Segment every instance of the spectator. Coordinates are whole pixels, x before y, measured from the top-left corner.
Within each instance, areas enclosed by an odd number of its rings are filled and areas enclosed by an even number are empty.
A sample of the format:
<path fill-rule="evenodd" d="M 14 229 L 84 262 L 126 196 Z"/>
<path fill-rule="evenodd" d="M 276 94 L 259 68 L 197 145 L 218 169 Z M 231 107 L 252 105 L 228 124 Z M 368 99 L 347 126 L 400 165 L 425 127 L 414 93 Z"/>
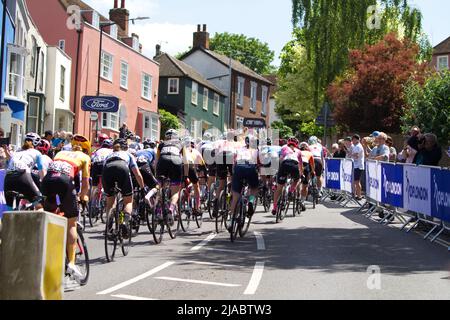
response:
<path fill-rule="evenodd" d="M 122 127 L 119 130 L 119 138 L 124 139 L 129 139 L 132 133 L 131 132 L 128 128 L 126 123 L 123 123 Z"/>
<path fill-rule="evenodd" d="M 350 152 L 350 156 L 354 161 L 354 188 L 356 196 L 356 200 L 362 200 L 362 190 L 361 179 L 364 174 L 364 164 L 365 158 L 364 149 L 360 142 L 361 139 L 359 135 L 355 134 L 352 138 L 353 147 Z"/>
<path fill-rule="evenodd" d="M 335 156 L 333 155 L 339 151 L 339 145 L 336 143 L 335 142 L 332 146 L 331 150 L 332 152 L 333 157 Z"/>
<path fill-rule="evenodd" d="M 373 160 L 384 161 L 389 161 L 390 153 L 389 147 L 386 144 L 387 139 L 387 135 L 384 133 L 380 133 L 376 138 L 375 137 L 377 146 L 370 152 L 369 159 Z"/>
<path fill-rule="evenodd" d="M 437 136 L 428 132 L 427 134 L 419 136 L 419 151 L 415 157 L 414 162 L 416 165 L 437 166 L 442 158 L 442 148 L 438 145 Z"/>
<path fill-rule="evenodd" d="M 45 132 L 44 135 L 43 139 L 48 140 L 46 141 L 51 142 L 53 139 L 53 132 L 50 130 L 49 130 Z"/>
<path fill-rule="evenodd" d="M 397 158 L 397 152 L 394 146 L 394 145 L 392 137 L 388 136 L 386 142 L 386 144 L 389 148 L 390 153 L 389 158 L 389 162 L 395 162 Z"/>
<path fill-rule="evenodd" d="M 338 150 L 334 153 L 333 157 L 336 158 L 338 158 L 345 159 L 347 155 L 347 149 L 345 145 L 345 141 L 343 140 L 339 140 L 337 146 L 338 144 Z"/>
<path fill-rule="evenodd" d="M 352 137 L 346 137 L 344 140 L 344 144 L 346 148 L 347 153 L 346 156 L 348 158 L 352 157 L 351 156 L 352 142 Z"/>
<path fill-rule="evenodd" d="M 64 151 L 71 151 L 72 149 L 72 145 L 71 143 L 73 138 L 73 134 L 70 132 L 69 132 L 65 134 L 65 140 L 64 145 L 62 149 Z"/>

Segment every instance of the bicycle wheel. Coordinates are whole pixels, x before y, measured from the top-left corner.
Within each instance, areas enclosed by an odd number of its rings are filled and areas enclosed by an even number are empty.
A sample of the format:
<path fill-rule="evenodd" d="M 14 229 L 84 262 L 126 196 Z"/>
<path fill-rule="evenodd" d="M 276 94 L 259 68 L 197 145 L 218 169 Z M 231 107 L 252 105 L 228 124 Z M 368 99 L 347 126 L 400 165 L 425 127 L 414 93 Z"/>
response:
<path fill-rule="evenodd" d="M 102 222 L 102 223 L 106 223 L 106 216 L 105 212 L 106 206 L 106 197 L 102 192 L 102 195 L 99 200 L 99 216 Z"/>
<path fill-rule="evenodd" d="M 175 239 L 177 236 L 177 235 L 179 228 L 179 223 L 176 228 L 174 222 L 172 226 L 171 226 L 168 220 L 168 218 L 166 214 L 164 219 L 167 229 L 171 239 Z M 178 212 L 178 208 L 175 208 L 175 212 L 173 216 L 173 218 L 178 217 L 179 222 L 181 218 L 181 217 Z"/>
<path fill-rule="evenodd" d="M 163 219 L 162 218 L 162 214 L 158 215 L 157 213 L 162 211 L 162 207 L 158 206 L 154 209 L 150 209 L 151 213 L 150 212 L 151 218 L 151 224 L 152 222 L 151 232 L 153 236 L 153 238 L 156 244 L 160 244 L 162 241 L 164 233 L 165 228 L 165 224 Z"/>
<path fill-rule="evenodd" d="M 130 217 L 127 224 L 124 223 L 122 227 L 122 228 L 119 229 L 120 233 L 119 234 L 119 238 L 121 243 L 121 247 L 123 255 L 126 256 L 129 254 L 130 246 L 131 246 L 132 232 L 132 217 Z M 124 231 L 125 233 L 124 227 L 128 228 L 127 229 L 128 236 L 126 239 L 124 236 Z"/>
<path fill-rule="evenodd" d="M 231 223 L 231 227 L 230 238 L 231 242 L 234 242 L 236 239 L 238 234 L 241 227 L 241 220 L 240 222 L 241 216 L 242 204 L 243 203 L 239 202 L 236 208 L 234 215 L 232 216 Z"/>
<path fill-rule="evenodd" d="M 115 253 L 117 248 L 118 236 L 118 221 L 115 215 L 116 214 L 110 214 L 108 218 L 108 220 L 105 226 L 105 250 L 107 261 L 110 262 L 114 261 Z"/>
<path fill-rule="evenodd" d="M 189 203 L 189 199 L 187 199 L 185 190 L 184 188 L 181 192 L 180 196 L 179 205 L 179 215 L 178 224 L 177 228 L 182 227 L 180 228 L 184 231 L 182 232 L 187 232 L 190 228 L 191 213 L 191 209 Z"/>
<path fill-rule="evenodd" d="M 203 211 L 200 209 L 199 208 L 200 212 L 199 213 L 194 215 L 194 217 L 196 224 L 199 229 L 202 227 L 203 221 Z"/>
<path fill-rule="evenodd" d="M 144 207 L 145 213 L 145 219 L 148 229 L 150 233 L 153 233 L 153 228 L 152 219 L 153 211 L 149 206 L 148 204 L 145 204 L 145 209 Z"/>
<path fill-rule="evenodd" d="M 217 215 L 215 218 L 216 231 L 217 233 L 221 233 L 222 232 L 224 227 L 226 228 L 226 222 L 228 213 L 227 212 L 226 195 L 225 191 L 222 191 L 218 200 L 219 204 L 218 208 L 219 208 Z"/>
<path fill-rule="evenodd" d="M 214 208 L 213 203 L 216 195 L 215 188 L 215 184 L 212 184 L 209 191 L 208 196 L 208 208 L 207 208 L 210 218 L 210 219 L 214 219 L 213 214 L 213 210 Z"/>
<path fill-rule="evenodd" d="M 96 211 L 98 210 L 98 209 L 95 202 L 97 202 L 94 200 L 90 200 L 88 204 L 88 213 L 89 223 L 90 227 L 94 227 L 95 224 L 98 220 L 98 215 Z"/>
<path fill-rule="evenodd" d="M 83 286 L 87 284 L 89 277 L 89 272 L 90 268 L 89 261 L 89 256 L 87 247 L 81 228 L 77 229 L 78 235 L 77 241 L 76 260 L 76 264 L 83 275 L 79 280 L 81 286 Z"/>
<path fill-rule="evenodd" d="M 242 239 L 247 233 L 249 229 L 252 219 L 253 215 L 251 216 L 248 215 L 248 211 L 246 207 L 244 207 L 243 210 L 241 220 L 241 226 L 239 229 L 239 234 Z"/>

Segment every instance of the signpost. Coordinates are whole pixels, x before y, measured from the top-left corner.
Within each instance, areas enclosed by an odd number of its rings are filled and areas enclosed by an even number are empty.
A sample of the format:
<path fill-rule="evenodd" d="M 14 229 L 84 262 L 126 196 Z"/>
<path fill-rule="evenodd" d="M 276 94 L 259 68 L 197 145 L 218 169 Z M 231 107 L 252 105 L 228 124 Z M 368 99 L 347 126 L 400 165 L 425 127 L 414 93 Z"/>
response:
<path fill-rule="evenodd" d="M 326 102 L 325 102 L 320 114 L 316 120 L 316 125 L 324 126 L 324 137 L 323 142 L 325 146 L 326 144 L 327 130 L 328 127 L 332 127 L 335 126 L 335 122 L 331 114 L 331 111 L 328 103 Z"/>
<path fill-rule="evenodd" d="M 90 120 L 93 122 L 94 122 L 98 121 L 99 115 L 98 117 L 98 113 L 91 112 L 90 116 Z"/>

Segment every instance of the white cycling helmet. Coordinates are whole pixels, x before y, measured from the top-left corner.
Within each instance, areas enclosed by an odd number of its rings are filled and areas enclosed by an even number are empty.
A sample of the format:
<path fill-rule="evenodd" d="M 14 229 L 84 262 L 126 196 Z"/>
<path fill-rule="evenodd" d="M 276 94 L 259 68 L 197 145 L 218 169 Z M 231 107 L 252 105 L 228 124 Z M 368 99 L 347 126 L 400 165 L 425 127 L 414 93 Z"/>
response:
<path fill-rule="evenodd" d="M 31 141 L 34 147 L 36 147 L 40 145 L 41 139 L 39 135 L 35 133 L 28 133 L 25 138 L 25 141 Z"/>
<path fill-rule="evenodd" d="M 176 138 L 178 137 L 178 133 L 177 130 L 173 129 L 169 129 L 165 134 L 165 137 L 168 138 Z"/>

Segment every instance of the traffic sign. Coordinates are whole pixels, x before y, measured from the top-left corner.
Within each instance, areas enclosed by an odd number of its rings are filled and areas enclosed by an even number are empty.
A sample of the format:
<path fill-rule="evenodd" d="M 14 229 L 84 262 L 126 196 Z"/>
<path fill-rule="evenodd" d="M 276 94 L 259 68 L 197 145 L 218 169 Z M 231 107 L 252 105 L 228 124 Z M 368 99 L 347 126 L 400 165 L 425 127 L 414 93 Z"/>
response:
<path fill-rule="evenodd" d="M 335 122 L 331 114 L 331 111 L 329 107 L 328 103 L 325 103 L 322 109 L 320 114 L 317 118 L 315 122 L 316 122 L 316 125 L 324 126 L 329 127 L 335 126 Z M 325 120 L 326 118 L 326 122 Z"/>
<path fill-rule="evenodd" d="M 98 113 L 94 112 L 91 112 L 90 116 L 90 120 L 93 122 L 99 121 L 98 120 Z"/>

